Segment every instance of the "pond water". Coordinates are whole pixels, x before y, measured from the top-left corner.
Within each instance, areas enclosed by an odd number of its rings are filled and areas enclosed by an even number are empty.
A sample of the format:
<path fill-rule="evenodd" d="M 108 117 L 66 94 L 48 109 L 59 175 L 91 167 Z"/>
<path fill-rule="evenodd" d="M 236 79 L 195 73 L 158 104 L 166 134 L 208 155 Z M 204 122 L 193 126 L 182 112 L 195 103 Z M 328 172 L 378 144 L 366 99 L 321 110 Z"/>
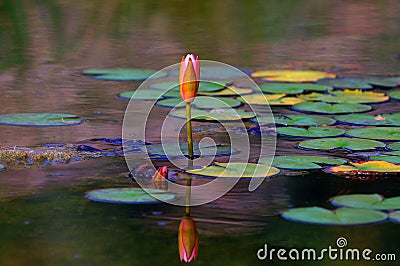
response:
<path fill-rule="evenodd" d="M 128 1 L 39 0 L 35 1 L 3 1 L 0 5 L 0 98 L 1 114 L 29 112 L 61 112 L 78 114 L 86 120 L 82 125 L 65 127 L 19 127 L 0 125 L 1 147 L 18 146 L 32 147 L 48 143 L 85 143 L 94 138 L 120 138 L 124 113 L 128 102 L 117 97 L 117 93 L 137 88 L 141 82 L 115 82 L 95 80 L 78 74 L 85 69 L 122 67 L 160 69 L 178 62 L 183 54 L 194 52 L 204 59 L 219 61 L 238 67 L 253 69 L 278 68 L 322 69 L 344 76 L 391 75 L 400 74 L 400 6 L 397 0 L 377 1 L 211 1 Z M 184 208 L 165 204 L 151 205 L 119 205 L 96 203 L 84 198 L 85 191 L 108 187 L 137 186 L 127 177 L 128 169 L 123 157 L 103 157 L 83 161 L 48 166 L 10 167 L 0 173 L 0 265 L 178 265 L 177 229 Z M 241 181 L 225 196 L 211 203 L 192 208 L 192 214 L 196 219 L 200 237 L 199 257 L 193 265 L 251 265 L 284 263 L 279 261 L 259 261 L 255 253 L 266 244 L 272 248 L 314 248 L 318 250 L 336 245 L 338 237 L 345 237 L 350 248 L 370 248 L 375 253 L 397 253 L 399 248 L 398 224 L 387 222 L 381 224 L 361 226 L 318 226 L 290 222 L 282 219 L 278 214 L 292 206 L 329 206 L 328 198 L 336 195 L 354 193 L 379 193 L 387 197 L 400 196 L 400 181 L 394 178 L 379 180 L 351 180 L 316 171 L 294 176 L 283 174 L 265 182 L 254 192 L 248 192 L 248 180 Z M 277 154 L 321 154 L 294 149 L 296 140 L 278 139 Z M 400 111 L 398 101 L 385 104 L 373 104 L 372 114 Z M 156 107 L 152 119 L 152 126 L 162 122 L 162 117 L 168 109 Z M 274 113 L 296 113 L 285 107 L 273 108 Z M 345 264 L 350 262 L 324 260 L 329 265 Z M 250 136 L 252 146 L 257 149 L 257 136 Z M 215 134 L 208 134 L 217 142 L 225 139 Z M 159 141 L 158 134 L 150 136 L 152 142 Z M 363 260 L 351 264 L 364 265 Z M 307 261 L 298 264 L 314 264 Z"/>

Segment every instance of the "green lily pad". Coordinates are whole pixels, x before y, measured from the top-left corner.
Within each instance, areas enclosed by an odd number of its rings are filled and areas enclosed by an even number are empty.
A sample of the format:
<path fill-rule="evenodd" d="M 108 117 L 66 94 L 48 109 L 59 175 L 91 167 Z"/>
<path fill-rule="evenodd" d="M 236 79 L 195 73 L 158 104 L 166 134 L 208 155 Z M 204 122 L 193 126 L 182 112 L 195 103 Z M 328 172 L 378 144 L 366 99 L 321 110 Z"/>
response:
<path fill-rule="evenodd" d="M 275 123 L 278 124 L 289 126 L 314 126 L 331 125 L 335 124 L 336 121 L 334 119 L 327 117 L 320 116 L 302 115 L 283 115 L 279 116 L 275 116 Z"/>
<path fill-rule="evenodd" d="M 394 142 L 396 143 L 392 143 L 388 145 L 388 148 L 392 150 L 396 150 L 400 151 L 400 142 Z"/>
<path fill-rule="evenodd" d="M 246 77 L 245 76 L 245 74 L 241 72 L 234 68 L 227 65 L 202 65 L 200 68 L 200 78 L 203 80 L 227 80 Z M 171 71 L 170 70 L 169 75 L 174 77 L 178 77 L 179 73 L 178 69 L 175 70 Z"/>
<path fill-rule="evenodd" d="M 142 189 L 140 188 L 109 188 L 107 189 L 98 189 L 87 192 L 85 196 L 91 200 L 99 202 L 119 204 L 146 204 L 161 203 L 163 202 L 155 198 Z M 147 191 L 153 195 L 157 194 L 157 197 L 164 201 L 170 201 L 175 198 L 175 194 L 161 190 L 155 189 L 147 189 Z"/>
<path fill-rule="evenodd" d="M 214 109 L 225 108 L 230 108 L 239 107 L 242 103 L 239 101 L 235 99 L 229 98 L 202 96 L 197 96 L 193 102 L 192 105 L 193 105 L 197 108 L 202 109 L 211 109 L 216 108 Z M 169 107 L 185 107 L 186 105 L 184 101 L 180 98 L 169 98 L 171 99 L 166 99 L 158 101 L 157 104 L 158 106 Z"/>
<path fill-rule="evenodd" d="M 251 121 L 262 125 L 265 124 L 265 125 L 268 124 L 274 124 L 275 122 L 274 117 L 272 116 L 261 116 L 259 117 L 255 117 L 249 120 L 251 120 Z"/>
<path fill-rule="evenodd" d="M 231 85 L 233 86 L 228 86 L 225 88 L 221 90 L 213 92 L 207 92 L 199 91 L 198 93 L 199 95 L 218 96 L 231 96 L 244 95 L 253 93 L 253 89 L 249 88 L 242 88 L 238 87 Z"/>
<path fill-rule="evenodd" d="M 339 121 L 340 122 L 352 125 L 376 126 L 400 126 L 400 113 L 396 113 L 392 114 L 373 115 L 363 114 L 351 114 L 335 116 L 335 119 Z"/>
<path fill-rule="evenodd" d="M 151 79 L 161 78 L 167 76 L 167 73 L 163 72 L 157 72 L 157 70 L 149 69 L 129 69 L 118 68 L 114 69 L 93 69 L 83 70 L 83 74 L 92 76 L 96 78 L 96 79 L 114 81 L 136 81 L 145 80 L 151 77 Z"/>
<path fill-rule="evenodd" d="M 342 91 L 331 91 L 327 93 L 320 93 L 314 92 L 310 94 L 300 95 L 300 97 L 307 101 L 319 101 L 333 103 L 375 103 L 387 101 L 389 97 L 385 95 L 385 93 L 370 91 L 352 90 L 348 90 L 346 89 Z"/>
<path fill-rule="evenodd" d="M 313 113 L 328 114 L 337 114 L 354 113 L 365 112 L 371 110 L 372 108 L 371 106 L 363 104 L 351 104 L 347 103 L 341 104 L 334 104 L 322 102 L 304 102 L 293 105 L 292 108 L 293 110 L 301 112 Z"/>
<path fill-rule="evenodd" d="M 385 155 L 396 156 L 400 156 L 400 151 L 392 151 L 388 152 L 384 152 Z"/>
<path fill-rule="evenodd" d="M 380 140 L 390 140 L 388 141 L 396 140 L 400 140 L 400 127 L 368 127 L 364 128 L 356 128 L 345 131 L 347 136 L 362 138 Z"/>
<path fill-rule="evenodd" d="M 368 77 L 364 78 L 364 80 L 373 85 L 381 87 L 398 87 L 400 82 L 400 77 Z"/>
<path fill-rule="evenodd" d="M 377 194 L 352 194 L 350 195 L 342 195 L 331 198 L 330 201 L 333 205 L 341 207 L 345 207 L 362 209 L 381 210 L 389 211 L 390 210 L 400 210 L 400 197 L 385 198 L 381 195 Z"/>
<path fill-rule="evenodd" d="M 342 129 L 333 128 L 327 127 L 310 127 L 306 129 L 307 128 L 289 127 L 278 127 L 277 129 L 276 127 L 276 132 L 280 135 L 284 136 L 312 138 L 331 137 L 343 135 L 346 131 Z"/>
<path fill-rule="evenodd" d="M 145 152 L 146 152 L 151 156 L 156 156 L 158 160 L 163 160 L 171 158 L 178 158 L 188 156 L 187 142 L 172 143 L 168 143 L 156 144 L 150 144 L 145 146 L 140 149 Z M 209 146 L 205 145 L 201 146 L 201 150 L 199 147 L 199 142 L 193 142 L 194 155 L 203 156 L 228 156 L 233 154 L 237 154 L 238 152 L 237 150 L 228 145 L 221 145 L 223 144 Z"/>
<path fill-rule="evenodd" d="M 372 160 L 374 161 L 360 162 L 349 162 L 350 165 L 342 165 L 329 168 L 325 169 L 326 172 L 333 173 L 339 175 L 366 175 L 370 176 L 377 175 L 381 175 L 398 174 L 400 171 L 400 166 L 392 163 L 380 160 Z"/>
<path fill-rule="evenodd" d="M 383 148 L 386 146 L 385 143 L 373 140 L 353 138 L 340 137 L 338 138 L 324 138 L 308 140 L 300 142 L 298 145 L 299 148 L 307 149 L 324 150 L 342 149 L 347 150 L 353 151 L 366 150 L 371 150 L 377 148 Z"/>
<path fill-rule="evenodd" d="M 192 114 L 192 120 L 209 121 L 235 121 L 245 119 L 249 119 L 255 116 L 253 112 L 243 111 L 245 110 L 223 109 L 216 109 L 208 110 L 196 109 L 192 109 L 191 116 Z M 183 109 L 176 109 L 171 111 L 168 115 L 182 119 L 186 119 L 186 111 Z"/>
<path fill-rule="evenodd" d="M 347 162 L 346 160 L 338 158 L 327 156 L 303 156 L 299 155 L 299 156 L 293 155 L 295 156 L 275 156 L 273 159 L 272 165 L 278 168 L 292 170 L 310 170 L 319 169 L 323 168 L 318 164 L 337 165 L 342 164 Z M 272 160 L 269 158 L 260 158 L 258 163 L 270 162 Z"/>
<path fill-rule="evenodd" d="M 232 82 L 226 81 L 200 81 L 198 91 L 201 92 L 214 92 L 219 91 L 224 89 L 227 83 L 228 84 Z M 179 91 L 179 82 L 177 81 L 165 81 L 161 82 L 155 83 L 151 85 L 150 86 L 151 89 L 162 90 L 168 90 Z"/>
<path fill-rule="evenodd" d="M 356 225 L 377 223 L 385 221 L 389 217 L 384 213 L 379 211 L 362 209 L 348 208 L 339 208 L 333 211 L 319 207 L 305 207 L 303 208 L 293 208 L 286 211 L 282 213 L 282 217 L 287 220 L 295 222 L 307 223 L 311 224 L 332 225 Z"/>
<path fill-rule="evenodd" d="M 129 100 L 133 99 L 134 100 L 151 100 L 162 99 L 165 97 L 163 96 L 161 91 L 153 90 L 141 90 L 139 91 L 126 91 L 119 94 L 118 97 Z"/>
<path fill-rule="evenodd" d="M 326 91 L 333 90 L 333 87 L 329 86 L 322 85 L 309 83 L 280 83 L 270 82 L 272 83 L 267 83 L 259 85 L 259 87 L 263 92 L 270 93 L 276 93 L 293 94 L 297 94 L 302 93 L 305 91 Z"/>
<path fill-rule="evenodd" d="M 400 164 L 400 156 L 394 156 L 396 155 L 390 156 L 391 155 L 387 156 L 370 156 L 369 158 L 372 160 L 377 160 L 384 161 L 396 164 Z"/>
<path fill-rule="evenodd" d="M 205 176 L 220 177 L 235 178 L 239 177 L 244 178 L 250 178 L 254 177 L 257 178 L 266 177 L 270 177 L 279 173 L 279 169 L 262 164 L 248 163 L 215 163 L 215 165 L 204 167 L 200 169 L 190 170 L 185 171 L 191 174 L 195 174 Z"/>
<path fill-rule="evenodd" d="M 73 114 L 53 113 L 21 113 L 17 114 L 6 114 L 0 115 L 0 124 L 4 124 L 18 126 L 68 126 L 81 124 L 83 122 L 81 118 Z"/>
<path fill-rule="evenodd" d="M 393 90 L 388 93 L 388 96 L 391 98 L 398 100 L 400 100 L 400 89 L 396 89 L 398 90 Z"/>
<path fill-rule="evenodd" d="M 246 95 L 238 97 L 236 98 L 240 101 L 247 104 L 252 105 L 268 105 L 266 104 L 273 105 L 291 105 L 299 103 L 304 101 L 303 99 L 295 97 L 285 97 L 286 94 L 249 94 L 251 95 Z"/>
<path fill-rule="evenodd" d="M 390 212 L 389 215 L 389 220 L 393 222 L 400 223 L 400 211 L 393 211 L 395 212 Z"/>
<path fill-rule="evenodd" d="M 372 89 L 373 87 L 367 80 L 360 78 L 337 78 L 333 79 L 323 79 L 318 81 L 317 83 L 319 84 L 331 86 L 336 88 L 357 89 Z"/>

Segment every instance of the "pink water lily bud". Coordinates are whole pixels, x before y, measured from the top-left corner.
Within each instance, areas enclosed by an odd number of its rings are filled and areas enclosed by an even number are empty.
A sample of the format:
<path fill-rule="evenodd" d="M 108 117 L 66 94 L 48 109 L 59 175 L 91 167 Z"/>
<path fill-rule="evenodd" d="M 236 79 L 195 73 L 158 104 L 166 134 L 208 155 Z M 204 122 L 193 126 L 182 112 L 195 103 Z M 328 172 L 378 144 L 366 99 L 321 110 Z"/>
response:
<path fill-rule="evenodd" d="M 198 255 L 198 248 L 199 242 L 197 230 L 195 222 L 191 216 L 184 216 L 181 220 L 178 233 L 178 243 L 180 259 L 181 261 L 190 262 L 196 259 Z"/>
<path fill-rule="evenodd" d="M 200 66 L 199 61 L 199 57 L 189 53 L 186 57 L 182 57 L 182 62 L 181 60 L 179 75 L 180 93 L 183 100 L 187 103 L 193 102 L 197 94 L 200 78 Z"/>
<path fill-rule="evenodd" d="M 154 182 L 161 181 L 166 181 L 168 178 L 168 170 L 167 166 L 162 166 L 164 167 L 161 167 L 157 170 L 153 176 L 153 178 L 152 178 Z"/>

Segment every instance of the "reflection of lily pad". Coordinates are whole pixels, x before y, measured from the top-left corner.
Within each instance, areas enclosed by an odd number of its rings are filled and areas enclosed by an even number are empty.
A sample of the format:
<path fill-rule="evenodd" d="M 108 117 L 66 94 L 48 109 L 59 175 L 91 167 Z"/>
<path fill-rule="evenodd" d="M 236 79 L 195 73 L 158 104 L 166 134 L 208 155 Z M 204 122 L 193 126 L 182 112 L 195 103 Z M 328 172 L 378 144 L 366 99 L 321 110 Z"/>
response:
<path fill-rule="evenodd" d="M 368 175 L 381 174 L 385 174 L 400 173 L 400 166 L 389 162 L 383 161 L 368 161 L 359 163 L 355 162 L 349 162 L 350 165 L 344 165 L 328 168 L 327 172 L 338 174 L 345 174 L 343 175 L 351 174 Z"/>
<path fill-rule="evenodd" d="M 305 91 L 326 91 L 334 89 L 330 86 L 308 83 L 280 83 L 270 82 L 272 83 L 267 83 L 259 85 L 259 87 L 263 92 L 270 93 L 276 93 L 293 94 L 297 94 L 302 93 Z"/>
<path fill-rule="evenodd" d="M 270 177 L 279 173 L 279 169 L 262 164 L 248 163 L 215 163 L 215 165 L 204 167 L 200 169 L 190 170 L 186 171 L 187 173 L 201 175 L 205 176 L 220 177 L 229 177 L 233 178 L 238 177 L 246 178 L 257 177 Z"/>
<path fill-rule="evenodd" d="M 168 159 L 168 157 L 172 158 L 176 158 L 183 157 L 188 155 L 187 142 L 172 143 L 166 142 L 168 143 L 156 144 L 151 144 L 141 147 L 142 151 L 146 151 L 151 156 L 157 156 L 157 159 Z M 194 155 L 199 156 L 228 156 L 239 152 L 232 148 L 228 145 L 201 145 L 201 148 L 199 148 L 199 142 L 194 142 L 193 145 L 194 151 Z"/>
<path fill-rule="evenodd" d="M 384 213 L 379 211 L 371 210 L 360 209 L 350 208 L 339 208 L 333 211 L 326 209 L 318 207 L 306 207 L 302 208 L 293 208 L 286 211 L 282 213 L 282 217 L 290 221 L 314 224 L 331 225 L 356 225 L 376 223 L 381 222 L 386 220 L 388 216 Z"/>
<path fill-rule="evenodd" d="M 127 69 L 117 68 L 115 69 L 93 69 L 83 70 L 83 74 L 92 76 L 97 79 L 115 81 L 134 81 L 143 80 L 147 79 L 151 77 L 152 79 L 164 77 L 168 74 L 164 72 L 157 72 L 156 70 L 148 69 Z M 156 74 L 153 76 L 151 75 Z"/>
<path fill-rule="evenodd" d="M 192 120 L 196 120 L 217 121 L 235 121 L 244 119 L 248 119 L 254 117 L 254 113 L 242 110 L 228 109 L 214 109 L 210 110 L 192 109 Z M 176 109 L 171 111 L 168 115 L 179 118 L 186 119 L 186 111 L 183 109 Z"/>
<path fill-rule="evenodd" d="M 320 116 L 302 115 L 284 115 L 280 116 L 276 116 L 275 119 L 275 123 L 278 124 L 292 126 L 314 126 L 331 125 L 335 124 L 336 121 L 334 119 L 327 117 Z"/>
<path fill-rule="evenodd" d="M 391 156 L 390 155 L 388 156 L 370 156 L 369 158 L 372 160 L 377 160 L 384 161 L 396 164 L 400 164 L 400 156 L 395 155 Z"/>
<path fill-rule="evenodd" d="M 6 114 L 0 115 L 0 124 L 4 124 L 18 126 L 66 126 L 77 125 L 82 123 L 82 119 L 77 116 L 73 114 L 51 113 L 20 113 L 18 114 Z"/>
<path fill-rule="evenodd" d="M 400 150 L 400 142 L 394 142 L 396 143 L 389 144 L 388 147 L 389 148 L 393 150 Z"/>
<path fill-rule="evenodd" d="M 193 102 L 192 105 L 193 105 L 197 108 L 201 109 L 226 108 L 232 108 L 237 107 L 241 105 L 241 102 L 235 99 L 229 98 L 215 97 L 197 96 Z M 185 107 L 186 105 L 184 101 L 180 98 L 171 98 L 169 99 L 165 99 L 157 102 L 157 105 L 165 107 Z"/>
<path fill-rule="evenodd" d="M 379 140 L 400 140 L 400 127 L 370 127 L 366 128 L 356 128 L 346 131 L 346 135 L 353 137 L 354 137 Z"/>
<path fill-rule="evenodd" d="M 298 145 L 299 148 L 308 149 L 325 150 L 342 149 L 354 151 L 363 150 L 371 150 L 377 148 L 384 148 L 386 145 L 383 143 L 378 141 L 365 139 L 350 138 L 342 137 L 337 138 L 324 138 L 308 140 L 300 142 Z"/>
<path fill-rule="evenodd" d="M 390 212 L 389 215 L 389 220 L 394 221 L 392 222 L 400 223 L 400 211 L 393 211 L 395 212 Z"/>
<path fill-rule="evenodd" d="M 319 138 L 324 137 L 331 137 L 343 135 L 345 132 L 345 130 L 341 129 L 326 127 L 310 127 L 306 129 L 307 128 L 289 127 L 277 127 L 275 132 L 279 133 L 279 135 L 295 137 L 304 137 L 308 138 L 313 137 Z"/>
<path fill-rule="evenodd" d="M 314 92 L 310 94 L 301 95 L 300 97 L 308 101 L 320 101 L 332 103 L 376 103 L 385 101 L 389 99 L 389 97 L 385 95 L 385 93 L 371 91 L 353 90 L 348 90 L 346 89 L 342 91 L 331 91 L 327 93 L 320 93 Z"/>
<path fill-rule="evenodd" d="M 142 189 L 140 188 L 110 188 L 106 189 L 99 189 L 90 191 L 86 193 L 86 197 L 94 201 L 109 203 L 120 204 L 146 204 L 161 203 L 163 202 L 155 198 Z M 170 201 L 175 198 L 175 194 L 161 190 L 155 189 L 147 189 L 147 191 L 153 195 L 157 194 L 157 197 L 164 201 Z"/>
<path fill-rule="evenodd" d="M 388 93 L 388 96 L 394 99 L 399 100 L 400 100 L 400 89 L 396 89 L 398 90 L 393 90 Z"/>
<path fill-rule="evenodd" d="M 150 100 L 163 99 L 163 93 L 159 91 L 155 90 L 142 90 L 138 91 L 128 91 L 120 93 L 118 96 L 123 99 L 126 99 L 131 100 L 129 99 L 138 100 Z"/>
<path fill-rule="evenodd" d="M 226 88 L 218 91 L 212 92 L 205 92 L 199 91 L 198 93 L 199 95 L 218 96 L 233 96 L 250 94 L 254 91 L 250 88 L 242 88 L 234 86 L 227 86 Z"/>
<path fill-rule="evenodd" d="M 316 81 L 320 79 L 327 78 L 333 78 L 337 75 L 330 73 L 321 71 L 303 70 L 263 70 L 257 71 L 252 73 L 251 77 L 259 77 L 263 78 L 268 81 L 285 82 L 311 82 Z"/>
<path fill-rule="evenodd" d="M 335 116 L 335 119 L 343 123 L 354 125 L 378 126 L 400 126 L 400 113 L 395 113 L 393 114 L 372 115 L 364 114 L 351 114 Z"/>
<path fill-rule="evenodd" d="M 336 165 L 346 163 L 347 161 L 343 159 L 326 156 L 303 156 L 299 155 L 297 156 L 275 156 L 273 159 L 272 165 L 279 168 L 283 169 L 296 170 L 308 170 L 319 169 L 323 168 L 318 164 Z M 272 161 L 270 158 L 260 158 L 258 162 L 260 163 Z"/>
<path fill-rule="evenodd" d="M 316 113 L 327 114 L 335 114 L 354 113 L 365 112 L 371 110 L 372 108 L 371 106 L 363 104 L 351 104 L 347 103 L 341 104 L 333 104 L 322 102 L 303 102 L 301 103 L 296 104 L 291 108 L 294 110 L 302 112 Z"/>
<path fill-rule="evenodd" d="M 400 197 L 385 198 L 381 195 L 377 194 L 353 194 L 349 195 L 342 195 L 331 198 L 330 200 L 333 205 L 341 207 L 346 207 L 362 209 L 381 210 L 385 210 L 387 211 L 392 210 L 396 210 L 400 209 Z"/>

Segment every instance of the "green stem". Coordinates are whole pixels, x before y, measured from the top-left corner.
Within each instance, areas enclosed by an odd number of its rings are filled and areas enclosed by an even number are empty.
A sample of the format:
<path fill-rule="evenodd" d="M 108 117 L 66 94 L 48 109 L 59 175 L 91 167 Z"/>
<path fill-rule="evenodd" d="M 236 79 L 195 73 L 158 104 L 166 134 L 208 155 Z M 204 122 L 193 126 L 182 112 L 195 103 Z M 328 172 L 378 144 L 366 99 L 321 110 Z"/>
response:
<path fill-rule="evenodd" d="M 192 178 L 187 178 L 186 195 L 186 203 L 185 214 L 186 216 L 190 216 L 190 209 L 191 193 L 191 184 Z"/>
<path fill-rule="evenodd" d="M 192 160 L 194 159 L 193 148 L 192 132 L 191 117 L 191 103 L 186 103 L 186 112 L 187 124 L 186 122 L 187 130 L 188 149 L 189 155 L 189 159 Z"/>

